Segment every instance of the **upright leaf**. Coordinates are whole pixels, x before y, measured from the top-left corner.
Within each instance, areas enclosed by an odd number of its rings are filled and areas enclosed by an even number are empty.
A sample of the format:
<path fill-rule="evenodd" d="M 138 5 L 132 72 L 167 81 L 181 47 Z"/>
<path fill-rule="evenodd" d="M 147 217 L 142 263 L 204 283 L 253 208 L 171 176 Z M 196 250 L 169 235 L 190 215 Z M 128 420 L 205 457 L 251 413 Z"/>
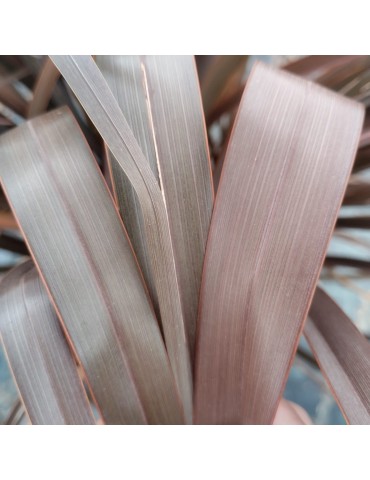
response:
<path fill-rule="evenodd" d="M 130 181 L 140 201 L 144 222 L 146 238 L 149 245 L 151 267 L 157 293 L 167 349 L 176 380 L 184 405 L 187 422 L 191 422 L 192 414 L 192 377 L 190 357 L 182 309 L 170 232 L 166 210 L 161 192 L 155 177 L 114 97 L 101 73 L 90 56 L 52 56 L 53 60 L 76 95 L 94 124 Z"/>
<path fill-rule="evenodd" d="M 31 422 L 35 424 L 95 424 L 94 418 L 81 380 L 59 323 L 45 290 L 31 261 L 27 261 L 14 269 L 4 277 L 0 285 L 0 332 L 11 368 L 21 396 Z"/>
<path fill-rule="evenodd" d="M 217 195 L 208 241 L 201 289 L 195 379 L 195 422 L 200 423 L 236 423 L 257 424 L 272 423 L 309 306 L 350 172 L 361 132 L 364 111 L 360 105 L 285 72 L 273 70 L 259 63 L 250 76 L 233 130 Z"/>
<path fill-rule="evenodd" d="M 97 63 L 111 88 L 137 140 L 149 162 L 153 172 L 157 175 L 157 163 L 160 173 L 162 190 L 169 223 L 184 317 L 190 347 L 193 352 L 200 283 L 206 243 L 213 203 L 213 196 L 208 149 L 200 93 L 194 61 L 191 56 L 103 56 L 97 58 Z M 113 175 L 118 195 L 118 200 L 124 221 L 133 242 L 134 248 L 138 246 L 138 257 L 142 258 L 142 244 L 146 244 L 144 231 L 141 218 L 141 210 L 124 174 L 119 166 L 113 161 Z M 146 267 L 148 263 L 145 258 L 140 263 Z"/>
<path fill-rule="evenodd" d="M 168 217 L 185 322 L 191 354 L 193 353 L 199 294 L 204 257 L 213 204 L 213 191 L 208 146 L 199 88 L 194 60 L 191 56 L 147 56 L 142 59 L 147 87 L 149 104 L 155 138 L 162 189 Z"/>
<path fill-rule="evenodd" d="M 121 109 L 158 183 L 159 179 L 153 134 L 148 115 L 147 99 L 143 77 L 143 73 L 139 56 L 102 55 L 96 57 L 96 61 Z M 129 179 L 113 155 L 109 152 L 108 160 L 110 165 L 114 195 L 131 242 L 133 246 L 154 306 L 158 316 L 158 300 L 154 281 L 150 265 L 150 260 L 145 232 L 144 220 L 142 215 L 140 201 Z"/>
<path fill-rule="evenodd" d="M 94 158 L 73 117 L 67 109 L 63 108 L 30 121 L 0 137 L 0 173 L 5 190 L 33 255 L 83 367 L 98 405 L 107 423 L 182 423 L 182 415 L 172 374 L 158 325 L 151 306 L 135 259 L 124 229 Z"/>

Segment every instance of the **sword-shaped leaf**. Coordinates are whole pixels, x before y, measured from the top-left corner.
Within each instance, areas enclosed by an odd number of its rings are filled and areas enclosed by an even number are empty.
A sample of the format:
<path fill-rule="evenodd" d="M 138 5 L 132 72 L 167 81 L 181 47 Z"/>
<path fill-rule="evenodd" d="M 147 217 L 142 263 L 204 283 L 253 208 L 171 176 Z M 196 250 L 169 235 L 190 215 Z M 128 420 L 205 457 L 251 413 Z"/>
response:
<path fill-rule="evenodd" d="M 272 423 L 315 287 L 351 169 L 360 136 L 364 112 L 360 105 L 300 78 L 258 64 L 249 78 L 230 141 L 216 199 L 207 246 L 201 291 L 195 372 L 195 422 L 200 423 L 230 423 L 263 424 Z"/>
<path fill-rule="evenodd" d="M 153 172 L 108 85 L 99 69 L 90 56 L 52 56 L 54 62 L 72 89 L 134 188 L 141 206 L 153 277 L 157 294 L 167 350 L 184 406 L 187 423 L 192 421 L 192 375 L 189 349 L 182 309 L 181 299 L 167 214 L 161 190 Z"/>
<path fill-rule="evenodd" d="M 15 380 L 29 417 L 33 424 L 95 424 L 94 418 L 81 380 L 56 315 L 31 260 L 13 269 L 3 278 L 0 287 L 0 333 Z"/>
<path fill-rule="evenodd" d="M 319 364 L 321 369 L 329 384 L 347 422 L 353 424 L 370 424 L 370 346 L 368 340 L 360 333 L 352 322 L 341 309 L 322 289 L 317 288 L 304 331 L 305 336 Z"/>
<path fill-rule="evenodd" d="M 63 108 L 34 119 L 0 137 L 0 173 L 5 191 L 32 253 L 87 376 L 91 389 L 105 421 L 111 423 L 182 423 L 182 413 L 174 380 L 158 325 L 144 285 L 143 280 L 122 224 L 93 156 L 73 117 L 67 109 Z"/>
<path fill-rule="evenodd" d="M 153 134 L 149 119 L 146 92 L 141 65 L 140 56 L 134 56 L 104 55 L 96 57 L 96 61 L 121 109 L 158 183 L 159 179 Z M 147 241 L 144 233 L 145 229 L 143 216 L 141 210 L 140 201 L 130 181 L 121 167 L 109 151 L 108 156 L 114 194 L 123 221 L 136 255 L 157 314 L 159 316 L 158 300 L 154 281 L 150 265 L 150 260 Z"/>
<path fill-rule="evenodd" d="M 98 56 L 97 62 L 150 165 L 153 172 L 158 175 L 157 164 L 160 174 L 162 190 L 170 228 L 185 323 L 191 352 L 193 352 L 200 285 L 205 249 L 213 203 L 213 196 L 208 149 L 199 86 L 193 56 Z M 147 249 L 140 207 L 136 195 L 121 168 L 116 162 L 112 162 L 113 177 L 122 216 L 144 271 L 147 272 L 149 266 Z M 153 280 L 146 274 L 150 285 Z"/>

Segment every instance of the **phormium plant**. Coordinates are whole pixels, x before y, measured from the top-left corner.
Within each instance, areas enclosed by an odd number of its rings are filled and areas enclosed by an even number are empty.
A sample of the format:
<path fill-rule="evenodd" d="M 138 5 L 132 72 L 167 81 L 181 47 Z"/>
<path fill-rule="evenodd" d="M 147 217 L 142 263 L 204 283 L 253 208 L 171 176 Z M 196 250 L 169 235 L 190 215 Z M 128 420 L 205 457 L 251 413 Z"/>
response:
<path fill-rule="evenodd" d="M 34 424 L 273 424 L 302 329 L 348 423 L 370 422 L 370 348 L 367 341 L 336 303 L 316 285 L 342 202 L 353 204 L 364 203 L 370 198 L 370 183 L 358 173 L 369 166 L 370 135 L 364 117 L 364 89 L 370 65 L 369 57 L 306 57 L 288 65 L 284 71 L 257 63 L 244 83 L 246 57 L 197 58 L 198 71 L 193 57 L 137 56 L 54 56 L 43 58 L 8 59 L 17 63 L 18 77 L 8 73 L 0 89 L 4 133 L 0 137 L 0 174 L 3 191 L 13 213 L 2 213 L 2 230 L 18 225 L 22 240 L 3 232 L 0 246 L 32 256 L 5 274 L 0 285 L 0 328 L 4 346 L 25 410 Z M 36 78 L 31 100 L 16 103 L 12 82 L 26 73 Z M 208 138 L 206 126 L 224 117 L 226 111 L 230 117 L 219 139 Z M 355 259 L 328 257 L 327 262 L 354 264 Z M 337 222 L 359 222 L 369 226 L 368 219 L 346 218 Z M 299 410 L 292 410 L 297 424 L 306 422 Z"/>

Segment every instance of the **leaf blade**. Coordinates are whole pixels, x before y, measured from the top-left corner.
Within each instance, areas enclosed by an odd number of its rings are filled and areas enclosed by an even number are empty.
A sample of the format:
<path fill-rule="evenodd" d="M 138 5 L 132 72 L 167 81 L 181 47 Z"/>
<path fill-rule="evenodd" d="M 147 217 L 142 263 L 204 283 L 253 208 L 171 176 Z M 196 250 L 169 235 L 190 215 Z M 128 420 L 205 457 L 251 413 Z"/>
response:
<path fill-rule="evenodd" d="M 46 111 L 56 84 L 60 76 L 59 72 L 51 60 L 47 56 L 35 82 L 32 99 L 28 105 L 27 112 L 27 117 L 32 118 Z"/>
<path fill-rule="evenodd" d="M 202 268 L 213 203 L 213 193 L 210 162 L 201 99 L 194 60 L 191 56 L 103 56 L 97 58 L 97 63 L 111 88 L 121 108 L 159 183 L 158 169 L 161 179 L 160 183 L 168 219 L 185 324 L 191 357 L 193 357 L 196 321 Z M 113 163 L 113 175 L 117 191 L 121 213 L 141 262 L 147 272 L 149 262 L 141 212 L 136 195 L 132 196 L 133 189 L 119 166 Z M 150 292 L 154 290 L 152 286 L 152 278 L 149 277 Z"/>
<path fill-rule="evenodd" d="M 158 326 L 144 287 L 142 278 L 123 227 L 91 152 L 72 115 L 64 108 L 37 118 L 2 136 L 0 142 L 2 161 L 0 169 L 3 184 L 34 258 L 47 285 L 49 293 L 64 324 L 85 371 L 93 393 L 107 423 L 182 423 L 182 413 L 168 360 Z"/>
<path fill-rule="evenodd" d="M 147 83 L 148 101 L 152 120 L 162 188 L 169 224 L 184 317 L 191 357 L 193 358 L 197 313 L 202 270 L 213 204 L 213 190 L 211 168 L 202 106 L 194 59 L 190 56 L 144 56 L 142 62 Z"/>
<path fill-rule="evenodd" d="M 207 247 L 201 293 L 195 381 L 195 417 L 197 423 L 272 423 L 309 305 L 348 179 L 361 132 L 363 113 L 361 106 L 305 81 L 258 64 L 249 79 L 234 127 L 217 195 Z M 333 169 L 337 172 L 335 185 L 330 182 Z M 307 252 L 302 262 L 301 251 Z"/>
<path fill-rule="evenodd" d="M 348 423 L 370 425 L 370 346 L 367 339 L 360 333 L 352 322 L 341 309 L 322 289 L 318 288 L 316 292 L 304 330 L 304 334 L 335 397 Z"/>
<path fill-rule="evenodd" d="M 96 57 L 96 62 L 126 118 L 131 129 L 148 162 L 158 184 L 159 180 L 154 141 L 149 124 L 147 105 L 140 60 L 138 56 L 101 55 Z M 136 254 L 157 315 L 159 318 L 159 310 L 158 299 L 150 263 L 148 244 L 144 232 L 145 227 L 139 199 L 131 183 L 112 153 L 108 152 L 108 159 L 116 202 Z"/>
<path fill-rule="evenodd" d="M 174 258 L 168 221 L 161 192 L 154 176 L 139 146 L 103 76 L 90 56 L 52 56 L 52 59 L 67 81 L 78 98 L 133 186 L 141 203 L 147 240 L 151 243 L 150 258 L 159 301 L 161 317 L 167 349 L 176 381 L 183 403 L 187 422 L 191 423 L 192 413 L 192 375 L 190 357 L 182 311 L 180 294 L 178 288 Z"/>
<path fill-rule="evenodd" d="M 1 306 L 0 323 L 0 329 L 2 338 L 18 388 L 32 424 L 96 424 L 84 389 L 65 339 L 60 328 L 58 320 L 50 304 L 49 300 L 31 261 L 27 261 L 14 269 L 3 279 L 0 285 L 0 302 Z"/>

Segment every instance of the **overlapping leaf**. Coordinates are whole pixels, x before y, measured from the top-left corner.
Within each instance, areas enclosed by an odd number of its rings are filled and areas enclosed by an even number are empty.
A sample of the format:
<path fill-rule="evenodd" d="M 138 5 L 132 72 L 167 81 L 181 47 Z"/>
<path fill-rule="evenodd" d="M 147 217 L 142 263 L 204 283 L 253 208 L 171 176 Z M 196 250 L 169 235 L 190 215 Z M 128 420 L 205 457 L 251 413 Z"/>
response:
<path fill-rule="evenodd" d="M 192 57 L 114 57 L 97 57 L 98 69 L 91 57 L 52 57 L 106 143 L 115 199 L 143 273 L 144 282 L 125 233 L 86 143 L 67 110 L 57 111 L 14 130 L 0 139 L 0 175 L 62 325 L 84 369 L 95 401 L 107 423 L 179 423 L 192 421 L 192 380 L 191 367 L 202 265 L 213 201 L 206 136 L 196 74 Z M 359 138 L 361 146 L 344 202 L 353 205 L 368 203 L 368 181 L 361 171 L 369 165 L 367 126 L 361 135 L 362 108 L 309 83 L 259 65 L 250 78 L 231 137 L 226 140 L 220 158 L 226 157 L 204 265 L 197 337 L 195 411 L 195 423 L 271 423 L 275 415 L 347 181 Z M 21 325 L 18 332 L 5 330 L 10 358 L 25 403 L 34 423 L 91 423 L 91 414 L 65 404 L 67 392 L 80 392 L 81 384 L 59 326 L 50 350 L 40 330 L 43 320 L 57 319 L 35 272 L 16 269 L 3 285 L 2 304 L 9 306 L 6 327 Z M 369 423 L 369 346 L 337 306 L 317 293 L 305 333 L 349 423 Z M 368 56 L 307 57 L 285 68 L 368 104 L 369 61 Z M 6 79 L 4 93 L 12 108 L 3 105 L 2 130 L 25 121 L 21 115 L 35 116 L 45 110 L 59 74 L 49 60 L 39 72 L 33 99 L 30 103 Z M 236 106 L 242 92 L 230 73 L 234 68 L 239 80 L 244 67 L 227 58 L 219 59 L 230 67 L 205 94 L 213 97 L 208 106 L 212 118 Z M 55 104 L 70 102 L 80 118 L 88 118 L 63 80 L 54 93 Z M 100 137 L 86 120 L 81 121 L 88 141 L 101 160 Z M 59 385 L 55 367 L 61 359 L 59 349 L 64 349 L 73 373 L 70 381 L 68 368 Z M 330 255 L 325 262 L 367 268 L 369 261 Z M 29 252 L 22 241 L 1 234 L 0 245 L 23 254 Z M 340 218 L 336 226 L 369 228 L 368 217 Z M 24 321 L 27 304 L 48 313 L 28 323 Z M 33 361 L 42 374 L 31 384 Z M 156 318 L 162 323 L 171 369 Z M 16 421 L 21 411 L 16 405 L 10 423 Z M 333 318 L 338 317 L 339 332 L 333 328 Z M 45 371 L 50 354 L 53 369 Z M 5 227 L 10 217 L 0 219 Z M 154 304 L 154 313 L 144 283 Z M 218 174 L 223 162 L 218 161 Z"/>
<path fill-rule="evenodd" d="M 182 308 L 170 231 L 167 214 L 161 191 L 151 169 L 130 128 L 104 78 L 91 57 L 85 56 L 52 56 L 53 60 L 76 95 L 87 113 L 131 183 L 140 201 L 144 223 L 146 239 L 150 246 L 149 251 L 152 272 L 158 297 L 160 312 L 168 353 L 184 406 L 187 421 L 191 423 L 192 413 L 192 377 L 190 356 Z"/>
<path fill-rule="evenodd" d="M 96 61 L 121 109 L 124 113 L 126 119 L 159 185 L 159 179 L 153 134 L 150 126 L 145 87 L 140 59 L 138 56 L 107 56 L 97 56 Z M 154 306 L 159 317 L 159 311 L 158 300 L 154 281 L 150 265 L 150 259 L 145 232 L 144 221 L 139 200 L 135 191 L 123 170 L 110 152 L 108 160 L 111 169 L 113 189 L 116 201 L 139 263 Z"/>
<path fill-rule="evenodd" d="M 162 190 L 170 228 L 183 313 L 191 353 L 193 350 L 200 283 L 206 243 L 213 203 L 213 195 L 207 142 L 197 75 L 193 58 L 189 56 L 100 56 L 96 60 L 150 165 L 159 183 L 157 164 L 160 173 Z M 112 166 L 114 183 L 122 216 L 129 233 L 151 291 L 155 289 L 149 270 L 148 254 L 139 201 L 130 184 L 119 165 L 113 162 Z"/>
<path fill-rule="evenodd" d="M 163 194 L 169 223 L 184 317 L 190 350 L 192 356 L 195 340 L 195 333 L 200 285 L 205 251 L 213 204 L 213 191 L 209 155 L 199 89 L 194 62 L 192 56 L 145 56 L 142 60 L 147 86 L 148 98 L 156 147 Z"/>
<path fill-rule="evenodd" d="M 93 394 L 106 423 L 181 423 L 183 419 L 177 391 L 157 322 L 124 229 L 92 155 L 72 116 L 67 109 L 62 109 L 34 119 L 0 137 L 0 173 L 5 190 L 55 305 L 86 374 Z"/>
<path fill-rule="evenodd" d="M 0 283 L 0 332 L 15 379 L 31 422 L 35 424 L 95 424 L 94 418 L 81 380 L 55 313 L 31 261 L 27 261 L 14 269 Z"/>

